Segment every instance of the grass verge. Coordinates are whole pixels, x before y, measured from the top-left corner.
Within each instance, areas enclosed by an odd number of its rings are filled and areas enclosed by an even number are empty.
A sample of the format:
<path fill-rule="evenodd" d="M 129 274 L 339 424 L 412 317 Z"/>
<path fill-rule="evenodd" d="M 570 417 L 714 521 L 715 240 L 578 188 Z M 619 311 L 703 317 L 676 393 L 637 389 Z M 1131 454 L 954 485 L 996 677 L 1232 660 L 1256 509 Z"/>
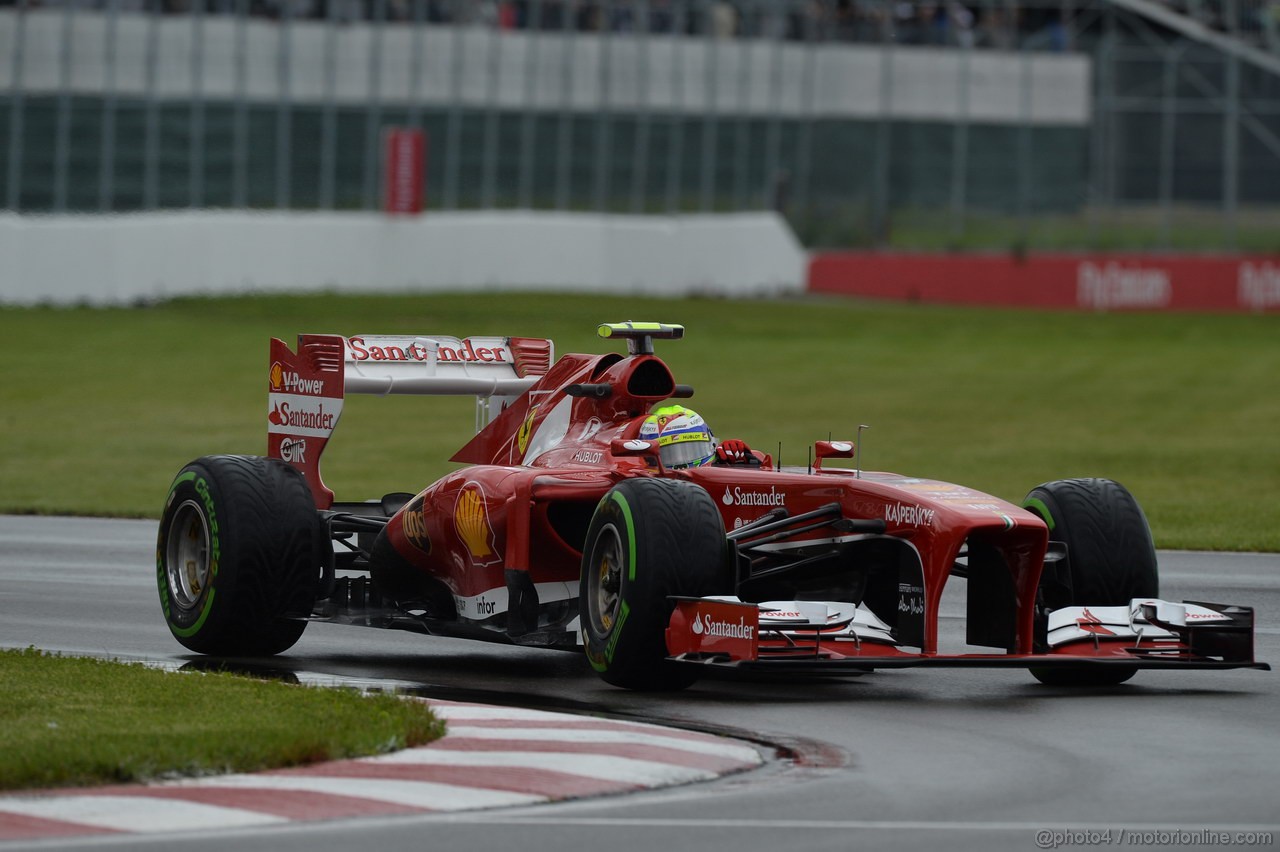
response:
<path fill-rule="evenodd" d="M 390 695 L 362 695 L 352 691 L 304 687 L 220 673 L 176 673 L 94 659 L 52 656 L 33 649 L 0 651 L 0 726 L 4 731 L 4 748 L 0 750 L 0 790 L 94 785 L 256 770 L 375 754 L 424 744 L 443 736 L 444 725 L 423 702 L 403 700 Z"/>
<path fill-rule="evenodd" d="M 1215 209 L 1176 205 L 1094 208 L 1058 213 L 1041 211 L 1032 216 L 967 210 L 958 212 L 950 209 L 898 207 L 889 213 L 883 233 L 876 230 L 871 210 L 866 206 L 855 208 L 838 206 L 791 218 L 802 241 L 811 248 L 875 248 L 903 251 L 963 251 L 1024 253 L 1029 251 L 1202 252 L 1238 252 L 1272 254 L 1280 250 L 1280 211 L 1270 208 L 1243 208 L 1230 217 Z"/>
<path fill-rule="evenodd" d="M 1005 311 L 808 298 L 749 301 L 475 293 L 376 297 L 324 295 L 179 300 L 137 309 L 0 309 L 0 355 L 6 370 L 0 400 L 0 511 L 157 517 L 172 475 L 194 457 L 215 452 L 264 453 L 268 337 L 292 341 L 298 332 L 496 334 L 551 337 L 559 354 L 616 349 L 593 335 L 597 323 L 625 318 L 685 323 L 687 337 L 658 347 L 679 381 L 696 387 L 693 403 L 721 437 L 738 437 L 800 466 L 813 439 L 852 437 L 859 423 L 872 424 L 863 441 L 866 467 L 960 482 L 1016 502 L 1041 481 L 1074 476 L 1108 476 L 1126 484 L 1146 509 L 1159 547 L 1280 551 L 1280 443 L 1274 439 L 1280 416 L 1280 316 Z M 350 397 L 325 457 L 325 478 L 341 499 L 369 499 L 391 491 L 415 491 L 457 466 L 446 461 L 471 435 L 472 398 Z"/>

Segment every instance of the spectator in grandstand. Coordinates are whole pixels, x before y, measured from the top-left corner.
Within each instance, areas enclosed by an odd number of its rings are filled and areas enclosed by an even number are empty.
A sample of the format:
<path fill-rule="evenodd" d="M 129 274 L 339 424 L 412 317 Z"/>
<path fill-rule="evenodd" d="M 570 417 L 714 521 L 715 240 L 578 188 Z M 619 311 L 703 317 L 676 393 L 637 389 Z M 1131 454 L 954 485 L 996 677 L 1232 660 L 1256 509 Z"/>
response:
<path fill-rule="evenodd" d="M 949 2 L 947 6 L 946 13 L 948 36 L 948 42 L 963 48 L 972 48 L 975 43 L 974 25 L 975 17 L 968 7 L 958 2 Z"/>
<path fill-rule="evenodd" d="M 738 24 L 738 14 L 736 8 L 726 0 L 715 0 L 711 8 L 711 31 L 718 38 L 731 38 L 736 35 Z"/>
<path fill-rule="evenodd" d="M 992 6 L 981 9 L 978 27 L 978 45 L 986 47 L 1005 50 L 1014 48 L 1016 44 L 1015 34 L 1018 15 L 1017 6 L 1009 10 L 999 6 Z"/>
<path fill-rule="evenodd" d="M 650 0 L 648 11 L 648 31 L 652 33 L 669 33 L 674 31 L 676 24 L 676 10 L 674 6 L 674 0 Z"/>

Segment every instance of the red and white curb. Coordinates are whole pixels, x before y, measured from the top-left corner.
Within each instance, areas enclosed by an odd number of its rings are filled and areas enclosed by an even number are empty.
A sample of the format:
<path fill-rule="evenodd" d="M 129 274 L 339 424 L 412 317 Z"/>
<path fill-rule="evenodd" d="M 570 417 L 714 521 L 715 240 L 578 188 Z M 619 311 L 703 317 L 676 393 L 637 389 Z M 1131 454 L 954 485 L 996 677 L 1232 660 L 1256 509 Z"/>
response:
<path fill-rule="evenodd" d="M 431 707 L 448 722 L 447 735 L 430 745 L 374 757 L 331 762 L 299 768 L 163 782 L 0 796 L 0 842 L 56 837 L 121 833 L 155 833 L 262 826 L 300 821 L 444 812 L 524 805 L 655 788 L 708 780 L 761 765 L 763 758 L 755 747 L 727 738 L 645 724 L 531 710 L 431 700 Z"/>

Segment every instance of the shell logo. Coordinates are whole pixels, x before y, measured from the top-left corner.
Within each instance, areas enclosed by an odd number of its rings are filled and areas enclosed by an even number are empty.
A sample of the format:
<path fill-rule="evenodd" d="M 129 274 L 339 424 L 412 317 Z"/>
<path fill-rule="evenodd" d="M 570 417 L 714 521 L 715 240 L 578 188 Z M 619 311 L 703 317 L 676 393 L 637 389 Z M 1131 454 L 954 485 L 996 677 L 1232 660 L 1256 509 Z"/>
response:
<path fill-rule="evenodd" d="M 278 391 L 282 390 L 284 383 L 284 373 L 283 366 L 277 361 L 272 363 L 269 373 L 269 382 L 271 390 Z"/>
<path fill-rule="evenodd" d="M 473 563 L 478 566 L 489 565 L 499 560 L 495 550 L 495 535 L 488 516 L 486 499 L 482 488 L 476 481 L 466 482 L 458 496 L 454 513 L 454 525 L 459 538 L 467 548 L 471 555 Z"/>

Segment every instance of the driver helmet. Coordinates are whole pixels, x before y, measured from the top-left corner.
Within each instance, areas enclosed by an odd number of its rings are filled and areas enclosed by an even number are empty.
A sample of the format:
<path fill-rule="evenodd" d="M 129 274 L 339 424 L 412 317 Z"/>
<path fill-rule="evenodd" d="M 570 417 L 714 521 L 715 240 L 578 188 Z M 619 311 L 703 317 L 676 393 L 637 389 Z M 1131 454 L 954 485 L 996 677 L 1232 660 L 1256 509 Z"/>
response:
<path fill-rule="evenodd" d="M 694 411 L 679 405 L 668 405 L 653 411 L 642 423 L 638 436 L 643 440 L 656 440 L 663 465 L 668 468 L 679 469 L 704 465 L 711 462 L 715 454 L 715 439 L 702 417 Z"/>

